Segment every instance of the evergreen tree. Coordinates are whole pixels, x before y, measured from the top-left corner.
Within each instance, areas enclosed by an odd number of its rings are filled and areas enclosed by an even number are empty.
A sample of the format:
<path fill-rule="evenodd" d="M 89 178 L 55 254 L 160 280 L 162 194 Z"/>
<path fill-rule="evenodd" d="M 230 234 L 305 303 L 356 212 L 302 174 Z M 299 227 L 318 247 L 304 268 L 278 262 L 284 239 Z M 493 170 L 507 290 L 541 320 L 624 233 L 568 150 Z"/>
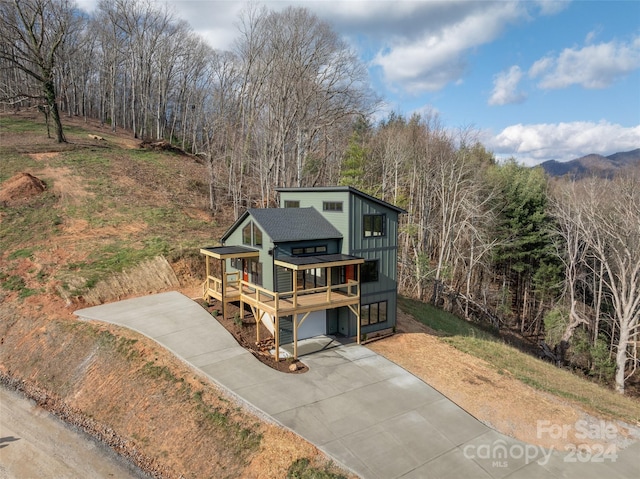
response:
<path fill-rule="evenodd" d="M 506 164 L 494 167 L 491 172 L 491 177 L 499 193 L 499 214 L 497 231 L 498 245 L 494 251 L 494 263 L 508 281 L 512 292 L 512 309 L 521 320 L 521 331 L 525 330 L 527 318 L 534 310 L 531 306 L 538 300 L 542 300 L 555 292 L 561 281 L 560 276 L 561 268 L 554 254 L 552 236 L 552 219 L 548 213 L 547 180 L 541 168 L 528 168 L 510 160 Z"/>

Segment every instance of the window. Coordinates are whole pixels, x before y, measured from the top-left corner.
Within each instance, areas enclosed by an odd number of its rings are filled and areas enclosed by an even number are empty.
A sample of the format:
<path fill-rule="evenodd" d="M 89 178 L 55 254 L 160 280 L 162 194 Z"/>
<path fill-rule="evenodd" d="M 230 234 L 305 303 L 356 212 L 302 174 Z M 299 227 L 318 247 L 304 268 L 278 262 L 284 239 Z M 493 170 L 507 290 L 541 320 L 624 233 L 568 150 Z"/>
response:
<path fill-rule="evenodd" d="M 230 263 L 231 261 L 231 267 L 237 270 L 242 270 L 242 259 L 240 258 L 231 258 Z"/>
<path fill-rule="evenodd" d="M 361 310 L 360 317 L 362 326 L 369 325 L 370 323 L 370 305 L 362 305 Z"/>
<path fill-rule="evenodd" d="M 375 260 L 365 261 L 361 268 L 361 283 L 374 282 L 378 281 L 379 277 L 379 260 Z"/>
<path fill-rule="evenodd" d="M 263 242 L 262 237 L 262 232 L 254 223 L 253 228 L 253 245 L 258 247 L 262 247 Z"/>
<path fill-rule="evenodd" d="M 385 225 L 386 219 L 385 215 L 363 215 L 363 229 L 365 237 L 376 237 L 385 235 Z"/>
<path fill-rule="evenodd" d="M 361 325 L 363 326 L 385 322 L 387 319 L 387 301 L 381 301 L 379 302 L 363 305 L 362 304 L 361 311 Z"/>
<path fill-rule="evenodd" d="M 343 210 L 343 203 L 341 202 L 323 202 L 323 211 L 334 212 L 342 212 Z"/>
<path fill-rule="evenodd" d="M 300 201 L 296 200 L 285 200 L 284 203 L 284 207 L 287 208 L 300 208 Z"/>
<path fill-rule="evenodd" d="M 244 245 L 251 245 L 251 235 L 252 223 L 249 223 L 243 228 L 242 233 L 242 240 Z"/>
<path fill-rule="evenodd" d="M 263 237 L 262 232 L 253 222 L 249 222 L 242 230 L 242 240 L 244 245 L 262 247 L 263 243 Z"/>
<path fill-rule="evenodd" d="M 250 261 L 250 267 L 252 282 L 253 283 L 259 286 L 262 286 L 263 276 L 263 263 L 255 261 Z"/>
<path fill-rule="evenodd" d="M 302 247 L 298 247 L 292 248 L 291 252 L 294 256 L 311 255 L 319 253 L 323 254 L 327 252 L 327 245 L 320 245 L 318 246 Z"/>
<path fill-rule="evenodd" d="M 298 290 L 311 289 L 326 286 L 326 268 L 314 268 L 316 269 L 300 270 L 297 271 L 297 286 Z"/>

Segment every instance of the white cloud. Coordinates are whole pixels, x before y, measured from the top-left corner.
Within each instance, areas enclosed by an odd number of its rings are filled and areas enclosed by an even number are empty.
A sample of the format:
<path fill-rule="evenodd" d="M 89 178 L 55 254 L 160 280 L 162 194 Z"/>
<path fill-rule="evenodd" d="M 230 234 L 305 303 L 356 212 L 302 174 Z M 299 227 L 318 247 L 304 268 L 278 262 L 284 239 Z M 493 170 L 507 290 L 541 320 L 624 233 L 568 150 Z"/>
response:
<path fill-rule="evenodd" d="M 626 43 L 612 42 L 589 45 L 579 49 L 575 48 L 568 48 L 562 51 L 557 57 L 547 56 L 535 62 L 529 71 L 531 78 L 541 77 L 537 87 L 544 89 L 560 89 L 576 84 L 588 89 L 599 89 L 608 87 L 618 79 L 640 68 L 640 36 Z"/>
<path fill-rule="evenodd" d="M 526 125 L 520 124 L 509 126 L 492 139 L 487 140 L 488 147 L 493 150 L 496 157 L 501 159 L 513 157 L 518 161 L 531 166 L 552 159 L 560 161 L 568 161 L 592 153 L 607 155 L 617 152 L 633 150 L 640 147 L 640 125 L 633 127 L 626 127 L 604 121 L 598 123 L 588 122 L 577 122 L 550 124 L 534 124 Z"/>
<path fill-rule="evenodd" d="M 494 88 L 488 102 L 489 105 L 501 105 L 521 103 L 526 99 L 526 95 L 518 90 L 518 86 L 522 78 L 523 74 L 519 66 L 512 66 L 508 71 L 497 74 L 494 78 Z"/>
<path fill-rule="evenodd" d="M 439 90 L 449 83 L 458 81 L 466 68 L 465 56 L 476 47 L 494 41 L 507 24 L 523 17 L 526 13 L 520 3 L 508 2 L 487 3 L 483 2 L 454 2 L 458 7 L 455 12 L 441 13 L 446 21 L 438 25 L 423 25 L 421 34 L 410 36 L 396 36 L 388 41 L 386 48 L 378 52 L 372 64 L 382 67 L 387 82 L 400 85 L 414 93 Z M 417 18 L 412 19 L 411 23 L 423 18 L 430 13 L 426 8 Z M 424 5 L 437 5 L 427 1 Z"/>
<path fill-rule="evenodd" d="M 570 5 L 570 1 L 548 0 L 537 0 L 537 4 L 539 7 L 541 15 L 553 15 L 558 13 L 565 9 Z"/>

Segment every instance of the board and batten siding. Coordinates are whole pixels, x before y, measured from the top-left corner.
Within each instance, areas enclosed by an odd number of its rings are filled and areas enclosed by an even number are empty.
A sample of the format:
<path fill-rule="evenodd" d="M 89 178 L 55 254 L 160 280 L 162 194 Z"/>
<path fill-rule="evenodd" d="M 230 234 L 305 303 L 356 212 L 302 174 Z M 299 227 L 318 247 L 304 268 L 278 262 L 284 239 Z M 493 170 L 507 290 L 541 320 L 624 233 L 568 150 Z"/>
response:
<path fill-rule="evenodd" d="M 349 197 L 352 195 L 347 191 L 321 191 L 315 192 L 311 191 L 297 192 L 292 192 L 282 191 L 280 194 L 280 204 L 284 205 L 286 201 L 292 200 L 300 202 L 300 208 L 313 207 L 320 213 L 343 235 L 342 254 L 349 254 L 350 214 L 350 204 Z M 329 211 L 324 211 L 323 207 L 323 203 L 328 201 L 333 202 L 343 202 L 343 212 Z"/>
<path fill-rule="evenodd" d="M 286 201 L 298 201 L 300 207 L 313 207 L 338 229 L 343 234 L 342 253 L 364 258 L 366 260 L 378 260 L 378 281 L 365 283 L 361 283 L 361 305 L 387 301 L 388 307 L 388 318 L 386 322 L 363 326 L 362 334 L 392 327 L 396 322 L 397 292 L 398 229 L 399 213 L 397 209 L 352 190 L 321 188 L 316 191 L 305 189 L 298 191 L 280 191 L 280 203 L 283 207 Z M 329 315 L 329 332 L 335 329 L 342 334 L 354 334 L 356 327 L 355 315 L 346 309 L 341 311 L 337 318 Z M 385 215 L 384 236 L 376 236 L 364 237 L 364 215 Z M 338 201 L 343 203 L 343 212 L 324 211 L 322 203 L 327 201 Z"/>
<path fill-rule="evenodd" d="M 361 304 L 369 304 L 387 300 L 388 308 L 387 322 L 363 326 L 363 333 L 371 332 L 391 327 L 396 323 L 397 291 L 397 256 L 398 212 L 358 195 L 352 195 L 351 214 L 352 212 L 350 254 L 369 260 L 378 260 L 378 282 L 361 283 Z M 384 215 L 384 235 L 365 237 L 364 232 L 364 215 Z"/>

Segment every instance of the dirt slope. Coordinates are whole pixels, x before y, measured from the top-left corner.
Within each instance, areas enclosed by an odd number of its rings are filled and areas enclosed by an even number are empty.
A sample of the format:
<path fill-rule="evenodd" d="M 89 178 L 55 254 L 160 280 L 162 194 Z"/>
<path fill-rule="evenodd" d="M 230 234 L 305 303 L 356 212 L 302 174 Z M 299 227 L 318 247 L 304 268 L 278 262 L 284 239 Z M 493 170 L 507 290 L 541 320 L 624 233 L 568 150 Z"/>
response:
<path fill-rule="evenodd" d="M 0 308 L 0 377 L 5 385 L 22 390 L 42 406 L 97 437 L 117 451 L 157 477 L 178 478 L 283 478 L 295 459 L 307 458 L 324 468 L 327 460 L 315 447 L 289 432 L 244 409 L 212 384 L 143 336 L 112 326 L 80 322 L 69 315 L 39 316 L 35 301 L 16 309 L 4 300 Z"/>

